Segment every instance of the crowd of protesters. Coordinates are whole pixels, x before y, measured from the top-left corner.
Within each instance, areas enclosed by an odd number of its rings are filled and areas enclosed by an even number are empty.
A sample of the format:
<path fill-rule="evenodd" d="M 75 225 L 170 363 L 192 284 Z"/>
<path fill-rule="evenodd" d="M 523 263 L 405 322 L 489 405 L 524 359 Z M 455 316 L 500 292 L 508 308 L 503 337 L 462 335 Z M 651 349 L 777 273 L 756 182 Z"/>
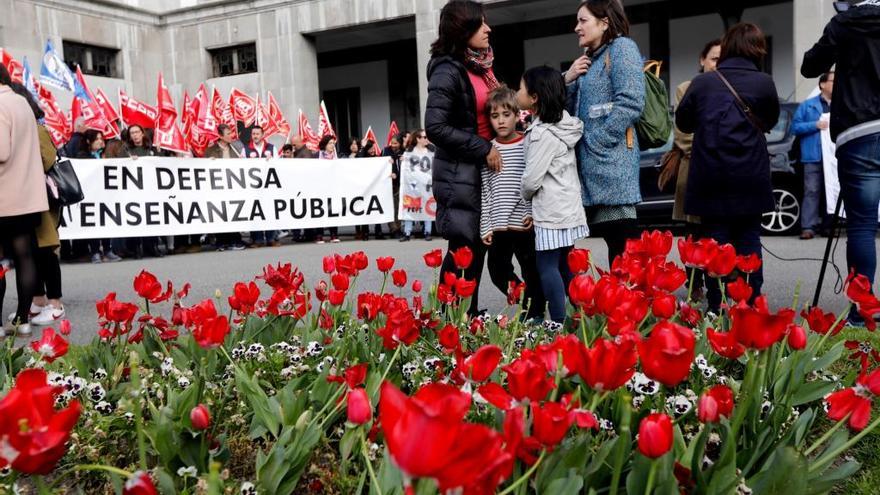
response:
<path fill-rule="evenodd" d="M 422 236 L 429 241 L 435 229 L 449 242 L 442 272 L 463 275 L 451 253 L 467 246 L 474 255 L 463 276 L 476 282 L 469 311 L 479 312 L 479 282 L 486 262 L 494 285 L 505 293 L 525 282 L 530 318 L 543 318 L 548 307 L 550 319 L 561 324 L 565 317 L 566 290 L 572 277 L 566 260 L 576 241 L 591 235 L 606 241 L 609 266 L 637 232 L 636 205 L 641 202 L 639 175 L 640 147 L 636 128 L 647 102 L 643 62 L 638 46 L 629 36 L 629 24 L 620 0 L 585 0 L 577 8 L 575 33 L 583 54 L 563 73 L 545 66 L 529 69 L 509 87 L 495 77 L 489 27 L 481 3 L 468 0 L 452 0 L 441 10 L 439 36 L 431 48 L 425 128 L 394 136 L 380 153 L 378 143 L 354 137 L 342 142 L 327 134 L 314 152 L 296 135 L 278 151 L 264 139 L 261 126 L 249 128 L 247 142 L 238 142 L 229 127 L 219 126 L 219 139 L 205 152 L 207 158 L 357 158 L 383 155 L 391 160 L 395 206 L 399 200 L 401 163 L 433 155 L 433 191 L 437 204 L 436 224 L 423 221 Z M 733 244 L 739 254 L 761 256 L 761 216 L 775 208 L 765 134 L 777 124 L 781 105 L 772 77 L 760 70 L 768 53 L 768 42 L 758 26 L 742 22 L 705 46 L 699 57 L 699 75 L 675 89 L 674 149 L 680 155 L 675 170 L 675 219 L 685 222 L 689 233 Z M 208 245 L 224 251 L 278 245 L 286 235 L 296 242 L 339 243 L 339 228 L 250 232 L 247 243 L 241 233 L 59 243 L 56 216 L 49 210 L 39 162 L 50 167 L 56 152 L 36 123 L 41 112 L 25 90 L 14 87 L 0 66 L 0 123 L 11 140 L 0 141 L 0 220 L 5 255 L 16 263 L 19 304 L 13 317 L 27 333 L 29 325 L 63 317 L 57 249 L 62 244 L 61 257 L 97 262 L 202 250 Z M 834 91 L 834 63 L 859 72 L 836 58 L 846 49 L 878 54 L 829 31 L 804 60 L 804 75 L 820 76 L 820 95 L 803 103 L 795 115 L 792 130 L 799 138 L 806 194 L 802 238 L 809 239 L 819 230 L 822 151 L 818 133 L 830 125 L 820 116 L 831 111 L 831 132 L 859 145 L 842 156 L 866 170 L 861 176 L 840 174 L 843 194 L 850 215 L 848 257 L 852 268 L 873 278 L 877 258 L 867 246 L 877 229 L 877 208 L 880 192 L 876 156 L 880 111 L 853 100 L 870 86 L 879 95 L 878 81 L 852 83 Z M 105 140 L 100 132 L 79 129 L 59 154 L 78 158 L 137 157 L 163 154 L 151 145 L 150 131 L 132 125 L 119 141 Z M 880 20 L 880 6 L 867 2 L 854 7 L 848 22 L 828 25 L 843 34 L 860 22 Z M 414 234 L 414 222 L 372 226 L 372 235 L 379 240 L 387 234 L 408 242 Z M 705 283 L 709 311 L 718 312 L 722 296 L 716 283 Z M 748 278 L 755 299 L 761 292 L 763 273 L 760 268 Z M 369 224 L 355 228 L 355 239 L 366 240 L 371 236 Z M 867 189 L 857 183 L 868 175 L 873 180 Z M 522 277 L 514 271 L 513 258 L 517 259 Z M 0 277 L 0 304 L 6 285 Z"/>

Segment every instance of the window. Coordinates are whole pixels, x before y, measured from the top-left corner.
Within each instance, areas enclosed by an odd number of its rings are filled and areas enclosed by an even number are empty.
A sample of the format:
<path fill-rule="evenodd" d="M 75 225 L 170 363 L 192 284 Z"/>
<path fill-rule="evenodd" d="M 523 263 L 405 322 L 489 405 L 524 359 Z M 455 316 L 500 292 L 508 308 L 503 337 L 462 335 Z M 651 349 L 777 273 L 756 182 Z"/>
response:
<path fill-rule="evenodd" d="M 257 56 L 255 43 L 246 44 L 209 50 L 212 59 L 213 73 L 213 77 L 222 77 L 240 74 L 257 72 Z"/>
<path fill-rule="evenodd" d="M 73 72 L 78 64 L 83 74 L 107 77 L 117 78 L 121 77 L 117 61 L 118 49 L 95 46 L 71 41 L 63 41 L 64 60 Z"/>

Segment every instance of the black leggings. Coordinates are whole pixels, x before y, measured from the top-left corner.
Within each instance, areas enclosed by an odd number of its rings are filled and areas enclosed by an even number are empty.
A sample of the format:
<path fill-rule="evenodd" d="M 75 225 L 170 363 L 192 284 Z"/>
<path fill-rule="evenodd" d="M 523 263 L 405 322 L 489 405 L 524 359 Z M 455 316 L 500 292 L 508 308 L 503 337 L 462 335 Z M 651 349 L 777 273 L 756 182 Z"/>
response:
<path fill-rule="evenodd" d="M 45 296 L 49 299 L 61 299 L 62 293 L 61 272 L 59 259 L 53 247 L 43 247 L 38 249 L 35 255 L 39 279 L 34 296 Z"/>
<path fill-rule="evenodd" d="M 27 323 L 30 306 L 37 289 L 39 281 L 35 256 L 37 249 L 35 233 L 31 230 L 26 232 L 18 232 L 4 235 L 2 242 L 4 254 L 14 261 L 16 273 L 16 283 L 18 303 L 15 320 L 20 323 Z M 2 314 L 2 308 L 6 290 L 6 283 L 5 278 L 0 278 L 0 314 Z"/>
<path fill-rule="evenodd" d="M 530 319 L 537 318 L 543 319 L 545 312 L 546 303 L 536 262 L 535 239 L 533 230 L 525 231 L 510 230 L 493 232 L 493 243 L 488 247 L 487 265 L 490 277 L 494 285 L 504 294 L 508 293 L 510 282 L 520 283 L 522 281 L 514 270 L 513 260 L 514 256 L 520 266 L 521 273 L 526 285 L 524 304 L 528 304 L 529 309 L 526 317 Z"/>
<path fill-rule="evenodd" d="M 591 237 L 599 237 L 604 239 L 607 245 L 608 251 L 608 257 L 609 269 L 615 258 L 622 254 L 625 250 L 627 240 L 638 237 L 637 230 L 637 221 L 633 219 L 618 220 L 591 224 L 589 227 Z"/>
<path fill-rule="evenodd" d="M 547 300 L 551 319 L 559 324 L 564 322 L 566 315 L 567 288 L 573 276 L 569 268 L 567 260 L 568 255 L 574 246 L 569 246 L 550 250 L 536 252 L 537 265 L 544 294 Z"/>

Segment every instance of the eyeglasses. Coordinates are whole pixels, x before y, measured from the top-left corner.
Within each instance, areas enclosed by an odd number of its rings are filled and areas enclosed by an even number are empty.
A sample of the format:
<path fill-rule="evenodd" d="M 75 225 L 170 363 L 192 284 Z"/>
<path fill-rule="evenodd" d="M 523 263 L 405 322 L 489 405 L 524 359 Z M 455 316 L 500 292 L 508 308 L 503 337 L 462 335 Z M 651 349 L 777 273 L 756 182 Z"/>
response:
<path fill-rule="evenodd" d="M 421 135 L 416 138 L 420 139 L 427 139 L 427 136 L 425 135 Z"/>

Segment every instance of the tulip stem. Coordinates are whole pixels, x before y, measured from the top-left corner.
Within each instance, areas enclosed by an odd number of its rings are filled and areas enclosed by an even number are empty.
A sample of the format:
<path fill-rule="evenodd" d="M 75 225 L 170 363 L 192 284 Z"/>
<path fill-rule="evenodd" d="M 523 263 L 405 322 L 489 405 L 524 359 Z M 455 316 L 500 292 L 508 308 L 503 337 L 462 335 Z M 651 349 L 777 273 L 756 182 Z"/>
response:
<path fill-rule="evenodd" d="M 398 345 L 393 355 L 381 377 L 381 379 L 377 382 L 376 387 L 378 387 L 384 382 L 391 368 L 397 359 L 401 351 L 402 345 L 398 343 Z M 370 395 L 374 395 L 379 388 L 375 388 Z"/>
<path fill-rule="evenodd" d="M 520 485 L 529 479 L 531 475 L 535 472 L 547 454 L 547 450 L 542 450 L 541 454 L 534 464 L 519 478 L 515 481 L 509 486 L 499 493 L 498 495 L 506 495 L 512 492 Z"/>
<path fill-rule="evenodd" d="M 828 338 L 834 333 L 836 333 L 835 330 L 842 320 L 847 316 L 850 311 L 852 307 L 852 303 L 849 303 L 846 308 L 837 318 L 831 327 L 829 328 L 818 342 L 814 350 L 818 352 L 822 349 L 822 347 Z"/>
<path fill-rule="evenodd" d="M 143 425 L 143 414 L 140 401 L 141 389 L 141 384 L 139 366 L 139 357 L 136 351 L 132 351 L 130 355 L 130 363 L 133 393 L 132 394 L 133 404 L 132 411 L 135 417 L 134 420 L 136 429 L 139 461 L 139 468 L 145 471 L 148 469 L 147 462 L 147 450 Z"/>
<path fill-rule="evenodd" d="M 657 460 L 652 460 L 646 485 L 645 495 L 650 495 L 652 492 L 657 470 L 658 463 Z"/>
<path fill-rule="evenodd" d="M 34 477 L 34 481 L 37 489 L 37 492 L 41 495 L 51 495 L 51 491 L 47 485 L 46 485 L 45 481 L 41 475 L 39 475 Z"/>
<path fill-rule="evenodd" d="M 58 485 L 61 481 L 69 475 L 77 471 L 103 471 L 118 475 L 126 479 L 130 478 L 135 475 L 131 472 L 112 466 L 86 464 L 88 465 L 77 465 L 58 476 L 54 477 L 52 484 L 47 488 L 51 489 Z"/>
<path fill-rule="evenodd" d="M 690 270 L 690 274 L 686 301 L 691 304 L 691 300 L 693 288 L 694 280 L 697 269 L 695 268 L 691 268 Z"/>
<path fill-rule="evenodd" d="M 380 494 L 382 493 L 381 487 L 376 475 L 371 461 L 369 457 L 369 451 L 363 429 L 361 429 L 360 436 L 361 449 L 371 482 L 376 492 Z"/>
<path fill-rule="evenodd" d="M 860 441 L 865 436 L 875 429 L 880 423 L 880 416 L 877 419 L 848 441 L 830 453 L 824 455 L 811 465 L 808 471 L 809 474 L 811 474 L 824 464 L 834 459 Z"/>
<path fill-rule="evenodd" d="M 807 456 L 820 446 L 837 431 L 840 427 L 846 423 L 851 415 L 851 412 L 843 418 L 837 422 L 811 446 L 806 450 L 804 451 L 804 455 Z"/>

